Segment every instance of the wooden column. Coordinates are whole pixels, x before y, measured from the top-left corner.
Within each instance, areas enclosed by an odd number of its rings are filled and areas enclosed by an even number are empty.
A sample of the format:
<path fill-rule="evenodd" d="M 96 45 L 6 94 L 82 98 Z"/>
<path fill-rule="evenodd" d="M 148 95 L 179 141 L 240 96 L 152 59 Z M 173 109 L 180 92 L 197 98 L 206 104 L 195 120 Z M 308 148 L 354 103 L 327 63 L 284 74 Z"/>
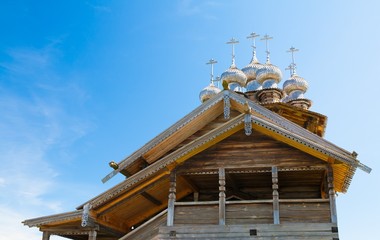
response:
<path fill-rule="evenodd" d="M 42 239 L 43 240 L 49 240 L 50 238 L 50 233 L 48 232 L 43 232 Z"/>
<path fill-rule="evenodd" d="M 96 240 L 97 235 L 97 231 L 95 230 L 91 230 L 89 233 L 88 240 Z"/>
<path fill-rule="evenodd" d="M 226 191 L 225 182 L 225 169 L 223 168 L 219 168 L 219 225 L 225 225 L 225 206 L 226 200 L 225 189 Z"/>
<path fill-rule="evenodd" d="M 176 175 L 175 171 L 172 171 L 170 174 L 170 183 L 168 201 L 167 221 L 167 226 L 173 226 L 174 222 L 174 206 L 176 199 Z"/>
<path fill-rule="evenodd" d="M 330 208 L 331 222 L 333 223 L 337 223 L 337 214 L 336 205 L 335 194 L 334 185 L 333 170 L 331 166 L 332 165 L 328 165 L 327 170 L 327 177 L 329 196 Z"/>
<path fill-rule="evenodd" d="M 274 224 L 280 224 L 279 206 L 279 202 L 278 183 L 278 170 L 276 166 L 273 166 L 272 169 L 272 186 L 273 194 L 273 214 Z"/>

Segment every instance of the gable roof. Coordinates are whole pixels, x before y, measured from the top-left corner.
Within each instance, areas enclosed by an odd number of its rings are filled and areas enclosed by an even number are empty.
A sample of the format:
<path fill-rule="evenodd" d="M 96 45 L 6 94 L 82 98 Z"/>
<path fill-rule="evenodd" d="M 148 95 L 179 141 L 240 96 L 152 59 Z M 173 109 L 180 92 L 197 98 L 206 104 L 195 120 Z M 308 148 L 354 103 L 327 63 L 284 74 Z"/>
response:
<path fill-rule="evenodd" d="M 288 120 L 258 104 L 230 90 L 224 90 L 209 100 L 204 103 L 139 149 L 119 163 L 119 168 L 110 173 L 106 178 L 110 178 L 148 153 L 153 157 L 149 158 L 150 165 L 134 174 L 129 178 L 100 195 L 88 201 L 94 206 L 98 206 L 122 193 L 136 184 L 149 177 L 154 177 L 167 175 L 173 166 L 188 159 L 194 155 L 218 142 L 237 131 L 244 128 L 244 117 L 246 109 L 245 104 L 248 104 L 251 109 L 252 128 L 271 136 L 272 137 L 308 153 L 327 162 L 334 163 L 342 163 L 334 167 L 341 172 L 337 179 L 338 183 L 335 187 L 337 192 L 346 192 L 356 169 L 359 168 L 368 173 L 372 169 L 358 161 L 353 154 L 317 135 Z M 243 113 L 238 116 L 180 148 L 175 150 L 173 148 L 221 114 L 223 114 L 224 104 L 224 100 L 226 97 L 230 100 L 231 108 Z M 171 149 L 163 145 L 170 143 Z M 84 204 L 78 207 L 81 208 Z"/>
<path fill-rule="evenodd" d="M 142 159 L 150 164 L 143 169 L 139 170 L 127 179 L 78 207 L 79 211 L 85 204 L 89 203 L 94 211 L 101 213 L 119 204 L 129 198 L 140 194 L 154 184 L 168 185 L 168 175 L 173 168 L 235 133 L 245 128 L 246 115 L 250 115 L 252 129 L 262 133 L 307 153 L 323 161 L 331 163 L 334 169 L 335 188 L 336 192 L 346 192 L 357 167 L 368 173 L 372 170 L 358 161 L 354 155 L 330 142 L 256 103 L 230 90 L 224 90 L 200 106 L 119 163 L 119 168 L 109 174 L 108 178 L 129 167 Z M 193 139 L 191 136 L 203 128 L 209 123 L 230 110 L 230 108 L 240 113 L 222 123 L 217 124 L 215 128 L 209 131 L 203 132 Z M 48 217 L 26 220 L 25 225 L 39 226 L 50 221 L 59 221 L 74 214 L 77 220 L 82 212 L 76 212 L 58 215 L 53 218 Z M 154 211 L 158 212 L 162 210 L 163 205 L 156 207 Z M 177 193 L 184 196 L 189 192 Z M 250 113 L 247 113 L 247 105 L 250 109 Z"/>
<path fill-rule="evenodd" d="M 193 134 L 219 115 L 221 111 L 224 97 L 227 96 L 231 99 L 231 107 L 243 113 L 245 108 L 244 104 L 247 102 L 252 111 L 253 119 L 259 119 L 257 125 L 260 122 L 266 126 L 271 126 L 270 129 L 285 130 L 280 133 L 296 138 L 312 148 L 313 147 L 335 159 L 342 161 L 356 168 L 357 167 L 366 172 L 371 172 L 370 168 L 361 163 L 349 152 L 324 139 L 260 105 L 230 90 L 224 90 L 209 100 L 204 103 L 163 132 L 126 158 L 119 162 L 119 168 L 113 171 L 102 180 L 106 181 L 122 170 L 131 165 L 138 159 L 142 158 L 150 164 L 154 162 L 170 150 L 174 146 Z M 171 143 L 169 148 L 167 142 Z"/>

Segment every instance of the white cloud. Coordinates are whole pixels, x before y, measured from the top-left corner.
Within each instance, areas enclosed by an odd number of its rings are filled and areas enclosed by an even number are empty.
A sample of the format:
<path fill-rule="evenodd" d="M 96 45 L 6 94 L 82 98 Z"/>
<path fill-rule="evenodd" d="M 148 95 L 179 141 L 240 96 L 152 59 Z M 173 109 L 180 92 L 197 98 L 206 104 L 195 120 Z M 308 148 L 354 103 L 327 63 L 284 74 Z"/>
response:
<path fill-rule="evenodd" d="M 46 48 L 40 49 L 14 49 L 8 51 L 11 60 L 0 64 L 6 71 L 0 72 L 0 110 L 0 162 L 1 166 L 0 171 L 0 240 L 41 239 L 41 235 L 36 228 L 30 229 L 20 223 L 26 219 L 57 213 L 63 210 L 62 202 L 57 193 L 65 183 L 60 182 L 59 178 L 60 174 L 57 164 L 68 159 L 57 159 L 51 156 L 57 156 L 59 151 L 65 152 L 67 148 L 89 131 L 91 124 L 72 113 L 74 107 L 80 108 L 82 103 L 87 98 L 85 93 L 76 83 L 68 81 L 67 76 L 63 76 L 56 69 L 56 55 L 58 51 L 51 45 Z"/>

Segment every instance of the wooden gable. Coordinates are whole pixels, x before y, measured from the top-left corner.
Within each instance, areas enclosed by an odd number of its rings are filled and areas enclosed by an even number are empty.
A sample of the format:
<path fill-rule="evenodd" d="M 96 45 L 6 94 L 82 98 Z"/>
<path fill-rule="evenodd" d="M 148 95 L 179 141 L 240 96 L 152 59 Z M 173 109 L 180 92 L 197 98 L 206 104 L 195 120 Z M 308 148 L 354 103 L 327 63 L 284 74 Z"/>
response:
<path fill-rule="evenodd" d="M 227 197 L 233 199 L 269 199 L 272 193 L 271 168 L 276 165 L 279 169 L 279 177 L 283 185 L 280 190 L 282 195 L 290 199 L 295 192 L 302 191 L 311 198 L 322 197 L 326 166 L 334 168 L 335 190 L 339 192 L 345 192 L 357 167 L 370 171 L 368 167 L 362 164 L 350 153 L 336 146 L 302 127 L 299 122 L 294 123 L 267 109 L 229 90 L 225 90 L 206 102 L 118 164 L 117 169 L 107 177 L 111 177 L 119 172 L 129 176 L 124 181 L 78 207 L 78 211 L 82 211 L 85 204 L 91 205 L 90 215 L 92 220 L 98 228 L 106 229 L 101 232 L 111 239 L 131 231 L 168 207 L 169 175 L 175 168 L 178 173 L 176 198 L 183 201 L 197 197 L 193 194 L 198 192 L 203 200 L 212 201 L 218 195 L 218 167 L 226 168 L 227 186 Z M 73 224 L 79 227 L 79 215 L 69 223 L 59 216 L 50 221 L 48 217 L 37 219 L 26 220 L 25 225 L 59 229 L 63 226 Z M 325 121 L 314 126 L 317 132 L 323 134 Z M 243 130 L 248 126 L 253 130 L 252 134 L 248 137 Z M 230 104 L 228 117 L 225 116 L 226 100 Z M 250 122 L 245 122 L 248 114 Z M 201 194 L 206 190 L 209 194 Z"/>

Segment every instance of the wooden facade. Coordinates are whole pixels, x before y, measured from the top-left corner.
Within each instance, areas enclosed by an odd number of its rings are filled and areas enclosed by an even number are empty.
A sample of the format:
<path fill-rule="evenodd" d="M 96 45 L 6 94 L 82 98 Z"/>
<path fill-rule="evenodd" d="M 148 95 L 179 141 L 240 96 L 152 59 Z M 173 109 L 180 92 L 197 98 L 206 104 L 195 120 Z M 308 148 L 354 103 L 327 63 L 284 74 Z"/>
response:
<path fill-rule="evenodd" d="M 126 180 L 82 205 L 72 212 L 26 220 L 23 223 L 31 227 L 38 227 L 43 233 L 42 240 L 48 240 L 51 233 L 72 239 L 110 240 L 159 239 L 325 239 L 339 239 L 335 198 L 335 192 L 346 192 L 357 167 L 369 173 L 371 169 L 358 161 L 355 155 L 323 139 L 326 123 L 325 116 L 281 103 L 262 105 L 230 90 L 225 90 L 206 102 L 118 164 L 113 163 L 114 171 L 108 176 L 111 177 L 119 172 L 127 176 Z"/>

